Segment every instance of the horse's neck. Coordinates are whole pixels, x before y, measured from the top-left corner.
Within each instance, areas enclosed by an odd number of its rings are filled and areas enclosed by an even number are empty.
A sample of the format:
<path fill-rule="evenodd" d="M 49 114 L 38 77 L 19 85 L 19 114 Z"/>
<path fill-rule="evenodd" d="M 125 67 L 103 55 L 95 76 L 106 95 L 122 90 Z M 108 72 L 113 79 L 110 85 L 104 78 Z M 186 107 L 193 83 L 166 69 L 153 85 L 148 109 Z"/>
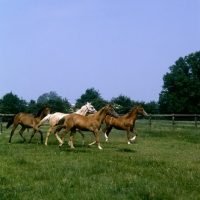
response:
<path fill-rule="evenodd" d="M 47 114 L 41 113 L 39 117 L 36 117 L 40 120 L 41 120 L 48 115 L 45 115 Z"/>
<path fill-rule="evenodd" d="M 94 114 L 93 113 L 93 118 L 101 124 L 104 119 L 105 119 L 106 115 L 106 110 L 103 108 L 97 112 Z"/>
<path fill-rule="evenodd" d="M 137 110 L 134 110 L 131 114 L 131 116 L 129 118 L 134 122 L 136 120 L 137 116 L 138 115 Z"/>
<path fill-rule="evenodd" d="M 87 107 L 86 109 L 84 105 L 82 108 L 75 112 L 76 114 L 85 115 L 86 115 L 87 111 Z"/>

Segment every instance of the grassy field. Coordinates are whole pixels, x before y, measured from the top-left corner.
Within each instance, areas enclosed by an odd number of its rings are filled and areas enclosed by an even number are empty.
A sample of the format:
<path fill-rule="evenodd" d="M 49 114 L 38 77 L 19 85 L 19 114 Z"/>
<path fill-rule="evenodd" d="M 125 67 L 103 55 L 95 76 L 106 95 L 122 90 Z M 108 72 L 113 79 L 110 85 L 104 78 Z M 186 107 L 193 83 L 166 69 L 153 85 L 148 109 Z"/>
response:
<path fill-rule="evenodd" d="M 136 124 L 136 129 L 139 135 L 132 145 L 127 145 L 126 135 L 124 131 L 112 130 L 107 144 L 101 131 L 100 131 L 102 151 L 95 145 L 90 148 L 86 145 L 94 140 L 94 136 L 89 132 L 85 132 L 85 146 L 81 147 L 81 135 L 77 133 L 74 140 L 75 149 L 70 149 L 66 143 L 59 150 L 58 142 L 52 133 L 49 139 L 49 146 L 39 144 L 40 136 L 38 132 L 33 139 L 31 144 L 23 143 L 17 130 L 13 136 L 11 145 L 8 142 L 11 128 L 7 129 L 3 128 L 3 132 L 0 136 L 0 199 L 19 200 L 48 200 L 53 199 L 62 200 L 66 199 L 71 200 L 108 200 L 112 199 L 119 200 L 131 199 L 138 200 L 142 199 L 191 200 L 200 199 L 200 132 L 193 127 L 181 126 L 172 131 L 171 127 L 163 126 L 153 126 L 151 131 L 145 126 Z M 25 133 L 26 140 L 30 138 L 31 130 Z M 46 133 L 48 126 L 42 126 L 41 129 Z M 66 142 L 70 136 L 66 135 Z"/>

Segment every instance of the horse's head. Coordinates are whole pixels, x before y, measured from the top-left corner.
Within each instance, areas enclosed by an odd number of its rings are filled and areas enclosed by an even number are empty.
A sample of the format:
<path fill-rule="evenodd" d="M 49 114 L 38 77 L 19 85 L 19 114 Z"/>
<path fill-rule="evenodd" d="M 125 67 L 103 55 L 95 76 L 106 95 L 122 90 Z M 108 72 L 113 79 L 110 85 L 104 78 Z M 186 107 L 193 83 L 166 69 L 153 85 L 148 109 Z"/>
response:
<path fill-rule="evenodd" d="M 89 113 L 93 113 L 97 112 L 93 105 L 90 103 L 88 101 L 86 105 L 85 105 Z"/>
<path fill-rule="evenodd" d="M 50 114 L 50 108 L 49 107 L 45 107 L 44 110 L 44 114 L 46 115 Z"/>
<path fill-rule="evenodd" d="M 118 118 L 118 115 L 115 111 L 111 105 L 110 103 L 109 105 L 108 105 L 105 107 L 107 111 L 107 115 L 109 115 L 113 117 Z"/>
<path fill-rule="evenodd" d="M 141 106 L 137 106 L 137 113 L 141 115 L 146 116 L 148 115 L 145 111 Z"/>

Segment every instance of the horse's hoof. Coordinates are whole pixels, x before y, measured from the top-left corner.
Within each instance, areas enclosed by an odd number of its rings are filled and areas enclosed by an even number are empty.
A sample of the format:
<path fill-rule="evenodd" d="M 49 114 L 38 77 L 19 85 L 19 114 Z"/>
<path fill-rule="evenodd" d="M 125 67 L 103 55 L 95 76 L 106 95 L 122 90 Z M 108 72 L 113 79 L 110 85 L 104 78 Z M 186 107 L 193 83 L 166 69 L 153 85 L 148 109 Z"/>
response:
<path fill-rule="evenodd" d="M 59 144 L 59 149 L 62 145 L 63 144 Z"/>
<path fill-rule="evenodd" d="M 98 148 L 101 150 L 102 150 L 102 147 L 99 146 Z"/>

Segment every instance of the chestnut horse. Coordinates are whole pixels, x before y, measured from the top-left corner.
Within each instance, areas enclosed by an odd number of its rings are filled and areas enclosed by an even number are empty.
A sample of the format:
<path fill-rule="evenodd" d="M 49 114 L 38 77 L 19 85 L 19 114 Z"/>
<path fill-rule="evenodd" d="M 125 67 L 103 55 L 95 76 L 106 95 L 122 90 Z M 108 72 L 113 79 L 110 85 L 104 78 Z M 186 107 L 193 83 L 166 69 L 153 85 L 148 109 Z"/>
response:
<path fill-rule="evenodd" d="M 119 130 L 126 130 L 127 134 L 128 144 L 130 144 L 130 141 L 135 139 L 137 135 L 137 132 L 134 130 L 133 129 L 135 124 L 135 120 L 136 120 L 138 114 L 145 116 L 147 116 L 147 114 L 141 106 L 135 106 L 137 107 L 133 107 L 127 114 L 123 116 L 119 116 L 118 118 L 114 118 L 110 116 L 106 116 L 105 121 L 106 125 L 104 129 L 101 131 L 103 131 L 105 135 L 106 141 L 108 141 L 108 137 L 113 127 Z M 134 133 L 135 136 L 131 139 L 130 138 L 130 132 Z"/>
<path fill-rule="evenodd" d="M 93 114 L 86 116 L 84 116 L 73 113 L 65 117 L 64 117 L 60 120 L 59 121 L 57 126 L 55 126 L 54 130 L 55 130 L 54 134 L 55 134 L 57 138 L 60 143 L 59 146 L 62 146 L 64 143 L 64 138 L 67 133 L 71 130 L 70 139 L 70 144 L 71 148 L 74 148 L 73 143 L 74 134 L 76 133 L 76 129 L 82 130 L 85 131 L 89 131 L 93 132 L 97 140 L 90 144 L 88 145 L 90 146 L 96 143 L 98 143 L 98 148 L 101 149 L 99 136 L 98 132 L 100 128 L 103 121 L 107 115 L 113 116 L 114 117 L 118 117 L 118 115 L 114 110 L 111 105 L 107 105 L 97 112 Z M 62 141 L 58 134 L 57 134 L 60 129 L 65 127 L 66 129 L 63 131 L 62 136 Z"/>
<path fill-rule="evenodd" d="M 57 113 L 47 115 L 47 116 L 42 119 L 38 125 L 38 127 L 45 123 L 48 119 L 49 121 L 50 127 L 48 131 L 47 131 L 45 143 L 46 146 L 48 142 L 48 138 L 55 125 L 56 125 L 61 118 L 66 116 L 70 114 L 61 113 L 59 112 L 55 112 Z M 95 113 L 96 111 L 96 110 L 93 106 L 92 104 L 87 102 L 87 103 L 74 113 L 76 113 L 82 115 L 86 115 L 87 112 L 91 113 Z M 78 131 L 82 136 L 82 145 L 84 145 L 84 135 L 79 129 Z"/>
<path fill-rule="evenodd" d="M 30 114 L 25 113 L 21 112 L 17 114 L 7 123 L 6 128 L 9 128 L 13 123 L 13 127 L 10 136 L 9 143 L 11 143 L 11 140 L 15 130 L 19 124 L 23 127 L 21 129 L 19 132 L 20 135 L 23 139 L 25 143 L 27 141 L 23 135 L 23 131 L 24 132 L 26 128 L 33 128 L 33 132 L 29 141 L 30 143 L 37 130 L 41 135 L 41 143 L 43 143 L 43 134 L 41 130 L 39 130 L 37 126 L 41 119 L 43 118 L 50 113 L 50 108 L 48 107 L 44 107 L 40 109 L 36 115 Z"/>

